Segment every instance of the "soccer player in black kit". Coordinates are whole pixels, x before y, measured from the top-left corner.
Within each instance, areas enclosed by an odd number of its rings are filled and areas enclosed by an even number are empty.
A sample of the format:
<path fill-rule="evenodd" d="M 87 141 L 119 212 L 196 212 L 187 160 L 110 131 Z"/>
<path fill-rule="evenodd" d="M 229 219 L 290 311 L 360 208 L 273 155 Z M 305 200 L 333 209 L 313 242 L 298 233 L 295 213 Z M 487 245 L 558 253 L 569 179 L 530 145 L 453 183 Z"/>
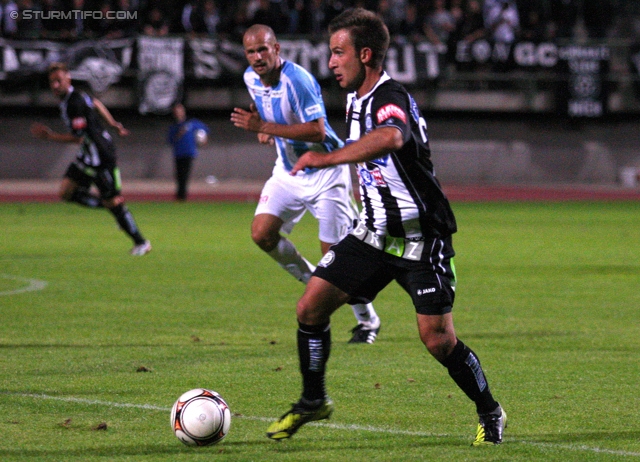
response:
<path fill-rule="evenodd" d="M 57 133 L 41 123 L 34 123 L 31 128 L 31 132 L 34 136 L 42 139 L 64 143 L 76 143 L 81 146 L 76 159 L 67 169 L 60 188 L 60 196 L 63 200 L 77 203 L 92 208 L 106 207 L 113 215 L 122 230 L 130 236 L 134 243 L 131 254 L 137 256 L 144 255 L 151 251 L 151 244 L 141 234 L 121 194 L 121 184 L 120 173 L 116 163 L 115 148 L 109 133 L 102 125 L 98 114 L 104 115 L 111 125 L 117 128 L 120 134 L 127 133 L 121 124 L 115 123 L 108 112 L 101 103 L 93 100 L 87 95 L 74 89 L 72 85 L 70 72 L 64 63 L 52 63 L 48 70 L 49 81 L 52 92 L 61 100 L 60 104 L 61 116 L 70 133 Z M 92 183 L 98 188 L 100 196 L 93 195 L 90 190 Z"/>
<path fill-rule="evenodd" d="M 475 404 L 479 420 L 474 446 L 500 444 L 506 424 L 506 414 L 493 397 L 477 355 L 456 336 L 452 315 L 456 281 L 453 260 L 452 234 L 457 230 L 454 214 L 434 174 L 427 134 L 427 125 L 411 95 L 381 68 L 389 43 L 388 30 L 380 18 L 370 11 L 359 8 L 346 10 L 332 20 L 329 26 L 331 55 L 329 65 L 341 87 L 350 91 L 347 107 L 347 140 L 343 148 L 327 153 L 306 152 L 299 159 L 290 174 L 305 168 L 321 168 L 344 163 L 356 163 L 359 177 L 362 209 L 357 227 L 323 256 L 297 305 L 298 351 L 303 384 L 300 400 L 280 418 L 267 428 L 267 437 L 278 440 L 291 437 L 304 423 L 329 418 L 333 410 L 333 403 L 325 391 L 325 371 L 331 348 L 330 315 L 343 304 L 354 300 L 369 302 L 394 279 L 409 295 L 416 311 L 419 335 L 430 354 L 444 366 L 455 383 Z"/>

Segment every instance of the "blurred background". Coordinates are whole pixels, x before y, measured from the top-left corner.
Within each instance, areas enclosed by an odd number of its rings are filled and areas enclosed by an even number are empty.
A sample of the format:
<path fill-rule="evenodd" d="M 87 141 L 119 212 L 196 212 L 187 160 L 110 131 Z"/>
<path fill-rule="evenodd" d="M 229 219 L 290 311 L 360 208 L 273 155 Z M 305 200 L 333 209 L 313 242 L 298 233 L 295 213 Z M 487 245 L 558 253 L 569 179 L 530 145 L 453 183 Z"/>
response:
<path fill-rule="evenodd" d="M 210 141 L 194 165 L 193 180 L 264 180 L 269 176 L 275 155 L 272 149 L 258 144 L 254 135 L 235 128 L 228 120 L 233 107 L 248 107 L 250 100 L 241 78 L 246 65 L 241 43 L 242 32 L 253 23 L 269 24 L 277 33 L 283 57 L 309 69 L 321 82 L 330 119 L 337 132 L 343 136 L 345 93 L 335 84 L 328 69 L 327 22 L 346 8 L 359 5 L 382 15 L 393 38 L 385 66 L 386 70 L 410 90 L 427 119 L 437 172 L 442 181 L 457 184 L 574 184 L 637 188 L 640 163 L 640 2 L 617 0 L 252 0 L 242 1 L 202 0 L 172 2 L 165 0 L 0 0 L 0 179 L 60 179 L 76 148 L 34 140 L 28 133 L 31 122 L 42 121 L 62 131 L 56 101 L 48 89 L 46 67 L 52 61 L 68 62 L 76 86 L 101 99 L 133 134 L 115 142 L 124 179 L 167 180 L 173 177 L 171 149 L 166 140 L 172 103 L 184 102 L 189 117 L 201 118 L 211 128 Z"/>

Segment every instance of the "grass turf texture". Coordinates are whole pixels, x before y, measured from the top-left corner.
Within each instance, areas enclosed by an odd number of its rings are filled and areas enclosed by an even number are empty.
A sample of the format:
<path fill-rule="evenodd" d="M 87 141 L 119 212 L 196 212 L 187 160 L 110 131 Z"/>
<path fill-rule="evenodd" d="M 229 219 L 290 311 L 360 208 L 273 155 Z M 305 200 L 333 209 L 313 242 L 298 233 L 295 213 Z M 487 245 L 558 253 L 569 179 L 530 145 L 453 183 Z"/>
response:
<path fill-rule="evenodd" d="M 640 303 L 640 203 L 577 203 L 453 204 L 461 229 L 454 239 L 459 282 L 454 315 L 458 334 L 481 358 L 493 391 L 510 416 L 503 446 L 471 448 L 476 425 L 474 407 L 418 341 L 414 313 L 408 296 L 393 284 L 374 302 L 384 324 L 375 345 L 348 345 L 349 329 L 356 323 L 348 306 L 332 317 L 333 347 L 328 367 L 328 389 L 337 406 L 331 421 L 304 426 L 292 439 L 278 444 L 265 438 L 266 426 L 298 398 L 300 387 L 295 340 L 294 305 L 303 288 L 252 243 L 249 234 L 254 204 L 134 203 L 129 206 L 155 250 L 146 257 L 129 257 L 130 243 L 107 213 L 65 204 L 0 204 L 0 367 L 3 372 L 0 390 L 0 460 L 134 460 L 155 461 L 206 460 L 353 461 L 447 460 L 545 461 L 640 460 L 640 400 L 638 393 L 640 334 L 638 307 Z M 178 441 L 169 428 L 169 409 L 180 394 L 196 386 L 215 389 L 227 400 L 234 414 L 230 433 L 221 444 L 204 448 L 188 448 Z M 292 239 L 311 260 L 320 258 L 315 221 L 307 216 L 294 231 Z M 31 279 L 48 283 L 44 289 L 19 293 Z"/>

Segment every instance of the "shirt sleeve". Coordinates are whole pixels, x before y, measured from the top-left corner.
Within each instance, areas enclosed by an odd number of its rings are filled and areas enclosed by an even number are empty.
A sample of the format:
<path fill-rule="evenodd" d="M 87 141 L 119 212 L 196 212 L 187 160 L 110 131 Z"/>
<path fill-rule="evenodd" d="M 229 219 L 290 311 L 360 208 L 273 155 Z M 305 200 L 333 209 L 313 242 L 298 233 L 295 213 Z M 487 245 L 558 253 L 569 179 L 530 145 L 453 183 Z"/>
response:
<path fill-rule="evenodd" d="M 297 113 L 300 120 L 304 123 L 316 120 L 322 117 L 326 117 L 326 113 L 319 84 L 315 80 L 308 72 L 297 72 L 291 84 L 294 90 L 289 93 L 291 107 Z"/>
<path fill-rule="evenodd" d="M 405 93 L 394 89 L 390 89 L 380 88 L 374 96 L 371 108 L 372 126 L 376 128 L 389 127 L 394 127 L 399 129 L 402 133 L 405 142 L 411 137 L 410 119 L 411 115 L 408 98 Z"/>

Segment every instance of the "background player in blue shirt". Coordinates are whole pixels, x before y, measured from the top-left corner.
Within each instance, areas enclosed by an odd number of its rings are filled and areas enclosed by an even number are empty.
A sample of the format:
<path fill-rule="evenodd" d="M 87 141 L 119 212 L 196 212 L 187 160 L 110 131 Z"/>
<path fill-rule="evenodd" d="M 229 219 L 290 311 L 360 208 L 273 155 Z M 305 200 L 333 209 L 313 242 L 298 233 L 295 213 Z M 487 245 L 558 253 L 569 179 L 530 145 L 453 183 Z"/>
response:
<path fill-rule="evenodd" d="M 184 202 L 187 198 L 187 190 L 193 161 L 198 155 L 198 147 L 204 145 L 207 141 L 209 130 L 207 126 L 201 121 L 195 118 L 187 119 L 186 110 L 181 103 L 174 105 L 172 111 L 175 122 L 169 127 L 168 142 L 172 145 L 175 164 L 175 177 L 177 186 L 176 195 L 176 199 Z M 206 135 L 200 138 L 202 130 Z"/>
<path fill-rule="evenodd" d="M 312 75 L 299 65 L 282 59 L 279 54 L 280 48 L 272 28 L 258 24 L 250 27 L 244 34 L 243 43 L 246 57 L 250 65 L 244 73 L 244 81 L 253 100 L 250 111 L 235 107 L 230 119 L 236 127 L 256 132 L 260 143 L 274 144 L 278 155 L 271 177 L 264 185 L 252 225 L 252 238 L 256 244 L 296 278 L 306 284 L 315 269 L 298 251 L 292 242 L 280 232 L 288 234 L 307 210 L 318 220 L 321 251 L 323 255 L 352 229 L 357 213 L 353 195 L 349 166 L 343 165 L 321 170 L 307 169 L 292 177 L 289 173 L 300 155 L 309 150 L 325 153 L 340 148 L 343 144 L 328 123 L 320 86 Z M 352 305 L 358 324 L 352 331 L 351 343 L 374 343 L 380 328 L 380 321 L 371 303 L 356 303 Z"/>

